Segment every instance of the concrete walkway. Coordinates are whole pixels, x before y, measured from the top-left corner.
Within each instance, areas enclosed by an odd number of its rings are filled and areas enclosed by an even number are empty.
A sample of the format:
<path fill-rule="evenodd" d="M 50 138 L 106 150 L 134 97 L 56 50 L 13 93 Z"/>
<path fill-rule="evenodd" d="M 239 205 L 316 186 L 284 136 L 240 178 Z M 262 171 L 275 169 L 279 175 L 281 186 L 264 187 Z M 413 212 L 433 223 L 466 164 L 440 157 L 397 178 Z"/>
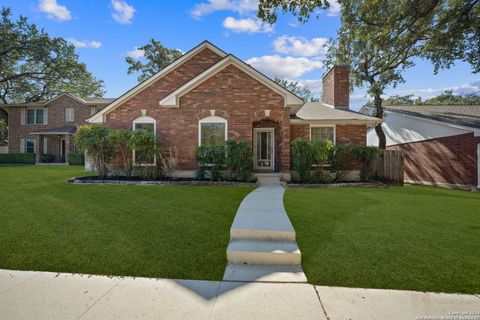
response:
<path fill-rule="evenodd" d="M 306 282 L 306 278 L 301 267 L 301 253 L 295 241 L 296 237 L 294 229 L 283 206 L 283 197 L 285 190 L 281 185 L 263 185 L 246 196 L 239 206 L 231 228 L 231 239 L 227 251 L 227 259 L 229 263 L 226 268 L 223 280 L 230 281 L 295 282 Z"/>
<path fill-rule="evenodd" d="M 441 319 L 440 316 L 449 317 L 443 319 L 477 319 L 480 308 L 480 297 L 472 295 L 441 294 L 385 290 L 359 289 L 313 286 L 308 284 L 201 281 L 99 276 L 0 270 L 0 320 L 39 319 L 96 319 L 100 320 L 115 319 L 271 319 L 279 320 L 288 319 L 354 320 Z M 456 312 L 471 313 L 472 317 L 450 317 Z"/>

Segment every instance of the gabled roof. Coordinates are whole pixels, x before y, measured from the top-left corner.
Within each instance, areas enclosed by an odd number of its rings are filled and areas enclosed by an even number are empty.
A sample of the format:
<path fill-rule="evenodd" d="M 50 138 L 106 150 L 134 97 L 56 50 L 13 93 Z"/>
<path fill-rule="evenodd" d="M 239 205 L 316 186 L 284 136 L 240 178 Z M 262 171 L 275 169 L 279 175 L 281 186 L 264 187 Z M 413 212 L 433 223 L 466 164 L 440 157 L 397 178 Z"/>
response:
<path fill-rule="evenodd" d="M 99 123 L 103 122 L 104 115 L 115 109 L 130 98 L 148 87 L 157 80 L 176 68 L 196 54 L 206 48 L 207 48 L 218 54 L 219 56 L 224 57 L 227 55 L 226 53 L 208 41 L 204 41 L 168 65 L 160 71 L 151 77 L 144 81 L 138 84 L 134 87 L 122 95 L 102 110 L 86 120 L 88 122 L 95 123 Z"/>
<path fill-rule="evenodd" d="M 451 124 L 475 128 L 480 128 L 480 105 L 434 105 L 408 105 L 406 106 L 384 106 L 387 111 L 395 112 L 407 115 L 443 122 Z"/>
<path fill-rule="evenodd" d="M 106 104 L 110 103 L 116 99 L 114 98 L 90 98 L 84 99 L 76 97 L 69 93 L 61 93 L 53 98 L 44 102 L 21 103 L 9 104 L 2 105 L 2 107 L 22 107 L 26 106 L 37 107 L 43 107 L 53 103 L 55 101 L 61 97 L 65 97 L 66 96 L 70 98 L 83 104 L 90 105 Z"/>
<path fill-rule="evenodd" d="M 353 123 L 375 125 L 382 122 L 382 120 L 378 118 L 372 117 L 356 112 L 337 109 L 327 106 L 320 102 L 307 102 L 296 114 L 296 118 L 292 118 L 291 123 L 296 123 L 294 122 L 303 123 L 344 123 L 355 124 Z"/>
<path fill-rule="evenodd" d="M 159 101 L 160 106 L 169 107 L 179 107 L 179 98 L 222 70 L 231 65 L 235 66 L 252 77 L 253 78 L 271 89 L 284 97 L 285 107 L 290 106 L 301 105 L 305 102 L 300 98 L 261 73 L 233 55 L 229 54 L 228 55 L 211 67 L 165 97 Z"/>

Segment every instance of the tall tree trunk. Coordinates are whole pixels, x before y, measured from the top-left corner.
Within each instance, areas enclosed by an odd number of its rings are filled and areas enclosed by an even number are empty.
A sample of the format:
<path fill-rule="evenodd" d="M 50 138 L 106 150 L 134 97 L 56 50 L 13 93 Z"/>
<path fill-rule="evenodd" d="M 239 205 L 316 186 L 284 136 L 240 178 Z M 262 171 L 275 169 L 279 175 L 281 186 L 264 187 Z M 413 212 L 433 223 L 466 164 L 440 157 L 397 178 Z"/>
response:
<path fill-rule="evenodd" d="M 375 90 L 373 94 L 374 98 L 374 104 L 376 112 L 375 113 L 375 117 L 382 119 L 383 119 L 384 113 L 383 107 L 382 104 L 381 93 L 379 90 Z M 375 128 L 375 130 L 379 140 L 379 147 L 382 149 L 386 149 L 386 137 L 384 132 L 383 131 L 382 125 L 380 122 Z"/>

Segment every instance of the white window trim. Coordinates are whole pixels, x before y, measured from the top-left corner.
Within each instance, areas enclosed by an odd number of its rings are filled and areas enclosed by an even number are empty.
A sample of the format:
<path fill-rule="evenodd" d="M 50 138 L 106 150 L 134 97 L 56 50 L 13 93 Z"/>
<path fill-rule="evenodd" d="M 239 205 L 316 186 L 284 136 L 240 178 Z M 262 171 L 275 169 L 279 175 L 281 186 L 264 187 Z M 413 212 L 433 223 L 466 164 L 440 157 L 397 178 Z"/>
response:
<path fill-rule="evenodd" d="M 156 135 L 156 121 L 154 118 L 146 116 L 142 116 L 140 117 L 135 119 L 132 123 L 132 130 L 136 130 L 135 128 L 136 124 L 153 124 L 154 128 L 154 132 Z M 133 165 L 136 166 L 156 166 L 157 159 L 155 155 L 153 163 L 149 164 L 137 164 L 135 158 L 135 149 L 132 150 L 132 155 Z"/>
<path fill-rule="evenodd" d="M 225 132 L 224 137 L 225 135 L 225 141 L 229 140 L 228 139 L 228 121 L 225 119 L 221 117 L 217 116 L 210 116 L 199 120 L 198 125 L 198 146 L 201 146 L 201 125 L 204 123 L 224 123 L 225 125 Z"/>
<path fill-rule="evenodd" d="M 75 111 L 74 113 L 74 108 L 65 108 L 65 122 L 74 122 L 74 121 L 75 116 L 74 118 Z M 71 117 L 68 116 L 70 115 Z"/>
<path fill-rule="evenodd" d="M 27 150 L 27 146 L 29 141 L 33 141 L 33 150 L 34 148 L 33 152 L 35 155 L 36 147 L 36 139 L 28 138 L 26 140 L 25 138 L 24 147 L 24 153 L 28 153 Z"/>
<path fill-rule="evenodd" d="M 38 108 L 30 107 L 26 109 L 25 114 L 25 124 L 28 125 L 43 125 L 47 124 L 45 117 L 45 112 L 46 112 L 45 108 Z M 34 123 L 28 123 L 28 111 L 30 110 L 34 110 Z M 42 123 L 37 123 L 37 110 L 41 110 L 43 113 L 42 119 Z"/>
<path fill-rule="evenodd" d="M 334 124 L 311 124 L 309 130 L 309 140 L 312 141 L 312 128 L 323 127 L 329 127 L 333 128 L 333 140 L 335 140 L 331 142 L 335 145 L 336 143 L 336 125 Z"/>

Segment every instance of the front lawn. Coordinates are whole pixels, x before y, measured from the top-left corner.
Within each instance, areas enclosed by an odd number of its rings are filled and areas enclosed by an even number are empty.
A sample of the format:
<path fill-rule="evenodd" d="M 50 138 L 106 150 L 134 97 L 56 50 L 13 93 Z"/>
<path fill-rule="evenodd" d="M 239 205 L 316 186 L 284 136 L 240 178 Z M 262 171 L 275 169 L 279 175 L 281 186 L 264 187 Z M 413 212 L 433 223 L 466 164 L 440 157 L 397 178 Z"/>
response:
<path fill-rule="evenodd" d="M 0 268 L 9 269 L 155 277 L 221 280 L 226 264 L 226 250 L 229 240 L 229 233 L 233 218 L 241 201 L 253 188 L 247 187 L 129 186 L 99 185 L 68 185 L 67 178 L 85 175 L 81 167 L 2 166 L 0 170 Z"/>
<path fill-rule="evenodd" d="M 405 186 L 386 189 L 288 189 L 285 198 L 285 206 L 296 231 L 298 244 L 302 252 L 302 263 L 309 282 L 321 285 L 447 292 L 480 293 L 480 193 L 475 193 L 417 186 Z"/>

